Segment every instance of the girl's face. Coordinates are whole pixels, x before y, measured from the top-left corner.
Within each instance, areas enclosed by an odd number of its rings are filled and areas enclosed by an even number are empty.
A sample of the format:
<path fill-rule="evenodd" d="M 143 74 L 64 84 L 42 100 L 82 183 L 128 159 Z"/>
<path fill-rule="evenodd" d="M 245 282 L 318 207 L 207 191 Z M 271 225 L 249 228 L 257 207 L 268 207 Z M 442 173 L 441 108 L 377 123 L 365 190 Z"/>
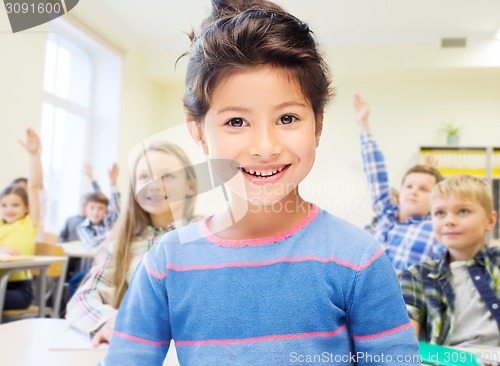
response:
<path fill-rule="evenodd" d="M 11 223 L 17 220 L 22 218 L 28 213 L 29 209 L 24 203 L 21 197 L 15 194 L 9 194 L 0 199 L 1 213 L 2 219 L 7 223 Z"/>
<path fill-rule="evenodd" d="M 211 105 L 198 131 L 201 136 L 202 146 L 211 159 L 228 159 L 235 162 L 233 169 L 238 169 L 236 177 L 227 183 L 232 191 L 256 205 L 266 205 L 276 203 L 293 192 L 297 193 L 298 184 L 304 179 L 312 167 L 320 134 L 315 128 L 316 120 L 311 104 L 304 96 L 296 82 L 287 74 L 271 67 L 264 67 L 235 73 L 219 83 L 214 90 L 211 99 Z"/>
<path fill-rule="evenodd" d="M 184 167 L 176 157 L 164 152 L 156 151 L 147 151 L 147 155 L 140 158 L 136 166 L 134 187 L 137 200 L 140 206 L 147 212 L 152 215 L 162 215 L 171 211 L 175 218 L 182 217 L 186 198 L 194 194 L 193 182 L 188 181 Z"/>

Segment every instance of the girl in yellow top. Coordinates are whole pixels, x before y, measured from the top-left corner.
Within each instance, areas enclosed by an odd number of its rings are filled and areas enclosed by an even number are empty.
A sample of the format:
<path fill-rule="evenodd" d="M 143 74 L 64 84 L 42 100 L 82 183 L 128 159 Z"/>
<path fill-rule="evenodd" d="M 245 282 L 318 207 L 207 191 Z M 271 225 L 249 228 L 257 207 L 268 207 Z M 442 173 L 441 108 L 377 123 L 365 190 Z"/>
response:
<path fill-rule="evenodd" d="M 41 158 L 40 160 L 41 145 L 40 138 L 33 129 L 27 129 L 26 141 L 19 141 L 29 154 L 30 160 L 30 168 L 28 182 L 26 189 L 18 185 L 12 185 L 4 189 L 0 194 L 0 255 L 35 255 L 35 239 L 41 224 L 39 201 L 39 191 L 42 185 Z M 20 309 L 29 307 L 33 300 L 31 276 L 24 271 L 15 272 L 10 276 L 4 305 L 4 309 Z"/>

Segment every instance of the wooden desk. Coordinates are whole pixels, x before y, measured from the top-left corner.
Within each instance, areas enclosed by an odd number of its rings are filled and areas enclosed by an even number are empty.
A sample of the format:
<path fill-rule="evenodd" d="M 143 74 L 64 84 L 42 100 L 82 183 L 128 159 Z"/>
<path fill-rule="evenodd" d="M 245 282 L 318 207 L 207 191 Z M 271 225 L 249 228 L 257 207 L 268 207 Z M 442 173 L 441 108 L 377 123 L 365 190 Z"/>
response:
<path fill-rule="evenodd" d="M 65 255 L 69 257 L 80 258 L 89 258 L 93 259 L 96 256 L 97 250 L 96 248 L 91 250 L 86 248 L 81 242 L 71 242 L 67 243 L 62 243 L 60 244 L 63 248 L 65 252 Z"/>
<path fill-rule="evenodd" d="M 2 365 L 11 366 L 95 366 L 106 353 L 106 349 L 62 350 L 50 350 L 51 343 L 59 337 L 63 332 L 69 328 L 68 323 L 63 319 L 52 319 L 34 318 L 16 321 L 0 325 L 0 358 Z"/>
<path fill-rule="evenodd" d="M 106 355 L 106 349 L 87 348 L 83 349 L 56 349 L 54 346 L 63 333 L 68 332 L 70 328 L 68 322 L 64 319 L 53 319 L 31 318 L 12 322 L 0 325 L 0 358 L 2 366 L 95 366 Z M 175 347 L 171 347 L 171 351 L 165 360 L 163 366 L 179 366 L 176 356 Z"/>
<path fill-rule="evenodd" d="M 45 298 L 41 295 L 46 293 L 46 283 L 47 285 L 46 271 L 51 264 L 58 263 L 63 263 L 63 274 L 65 272 L 68 259 L 66 257 L 50 256 L 35 256 L 29 259 L 10 261 L 0 261 L 0 324 L 1 322 L 6 290 L 9 277 L 12 273 L 17 271 L 39 269 L 40 271 L 40 275 L 37 279 L 37 286 L 36 286 L 39 311 L 39 317 L 45 317 Z M 60 279 L 64 280 L 63 275 Z"/>

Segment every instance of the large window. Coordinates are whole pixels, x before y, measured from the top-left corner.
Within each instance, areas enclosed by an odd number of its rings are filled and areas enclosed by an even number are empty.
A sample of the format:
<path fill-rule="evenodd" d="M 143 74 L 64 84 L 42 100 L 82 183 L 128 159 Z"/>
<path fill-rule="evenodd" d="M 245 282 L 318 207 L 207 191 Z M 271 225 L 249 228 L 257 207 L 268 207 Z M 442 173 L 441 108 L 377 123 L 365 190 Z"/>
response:
<path fill-rule="evenodd" d="M 92 163 L 96 172 L 103 171 L 116 160 L 117 152 L 118 102 L 120 78 L 120 58 L 70 25 L 58 21 L 56 26 L 49 34 L 46 45 L 46 49 L 42 113 L 41 136 L 43 145 L 42 160 L 44 175 L 45 207 L 44 230 L 53 233 L 58 233 L 68 217 L 80 213 L 81 196 L 89 190 L 90 184 L 82 173 L 83 164 Z M 103 189 L 107 187 L 106 182 L 102 182 Z"/>

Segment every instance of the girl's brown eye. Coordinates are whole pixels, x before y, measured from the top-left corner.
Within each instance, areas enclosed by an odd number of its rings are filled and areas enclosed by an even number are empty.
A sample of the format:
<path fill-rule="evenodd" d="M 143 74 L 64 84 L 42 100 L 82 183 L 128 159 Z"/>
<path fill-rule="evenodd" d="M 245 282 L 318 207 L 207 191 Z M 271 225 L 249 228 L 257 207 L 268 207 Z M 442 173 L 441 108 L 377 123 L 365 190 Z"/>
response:
<path fill-rule="evenodd" d="M 285 125 L 293 123 L 296 119 L 297 118 L 291 115 L 285 115 L 281 117 L 280 116 L 279 123 Z"/>
<path fill-rule="evenodd" d="M 243 119 L 241 118 L 233 118 L 227 122 L 228 125 L 232 127 L 243 127 L 245 123 Z"/>

